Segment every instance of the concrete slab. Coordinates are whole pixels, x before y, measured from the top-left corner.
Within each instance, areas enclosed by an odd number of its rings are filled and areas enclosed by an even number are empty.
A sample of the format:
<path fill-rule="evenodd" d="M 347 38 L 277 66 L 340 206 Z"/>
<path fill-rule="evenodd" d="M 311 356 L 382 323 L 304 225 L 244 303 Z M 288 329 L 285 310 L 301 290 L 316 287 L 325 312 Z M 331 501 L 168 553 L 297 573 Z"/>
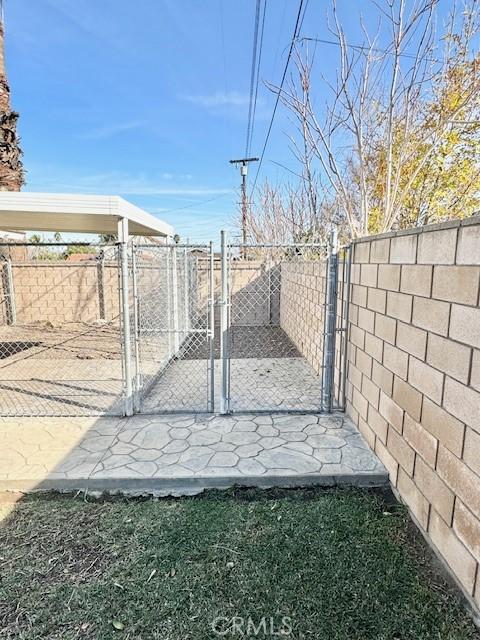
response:
<path fill-rule="evenodd" d="M 45 490 L 103 492 L 135 494 L 176 495 L 197 493 L 211 487 L 227 488 L 235 485 L 264 487 L 347 484 L 357 486 L 380 486 L 388 483 L 388 474 L 349 419 L 342 414 L 331 415 L 313 414 L 286 415 L 273 413 L 257 415 L 212 416 L 203 414 L 139 416 L 128 418 L 4 418 L 0 420 L 0 491 L 36 491 Z"/>
<path fill-rule="evenodd" d="M 0 327 L 0 416 L 83 416 L 118 415 L 122 414 L 122 378 L 121 347 L 119 329 L 107 323 L 68 323 L 54 328 L 51 323 L 39 322 L 29 324 Z"/>
<path fill-rule="evenodd" d="M 319 411 L 322 384 L 321 376 L 317 375 L 304 358 L 300 357 L 252 358 L 232 358 L 230 374 L 231 388 L 231 407 L 233 411 L 270 411 L 293 410 Z M 141 409 L 143 413 L 181 410 L 197 412 L 206 411 L 209 389 L 207 360 L 184 359 L 173 361 L 151 387 L 143 399 Z M 220 396 L 221 363 L 215 360 L 215 397 L 218 404 Z"/>
<path fill-rule="evenodd" d="M 0 327 L 0 416 L 70 416 L 121 415 L 123 411 L 120 336 L 117 328 L 108 325 L 74 324 L 62 327 L 28 325 Z M 232 411 L 320 411 L 321 378 L 300 354 L 280 327 L 273 326 L 235 327 L 230 373 Z M 144 414 L 182 411 L 194 413 L 208 410 L 210 376 L 208 362 L 208 344 L 202 334 L 193 334 L 193 338 L 187 341 L 178 357 L 167 363 L 167 344 L 163 336 L 143 337 L 141 343 L 141 371 L 145 385 L 141 408 Z M 218 410 L 220 398 L 221 367 L 218 338 L 215 345 L 214 384 L 215 403 Z"/>

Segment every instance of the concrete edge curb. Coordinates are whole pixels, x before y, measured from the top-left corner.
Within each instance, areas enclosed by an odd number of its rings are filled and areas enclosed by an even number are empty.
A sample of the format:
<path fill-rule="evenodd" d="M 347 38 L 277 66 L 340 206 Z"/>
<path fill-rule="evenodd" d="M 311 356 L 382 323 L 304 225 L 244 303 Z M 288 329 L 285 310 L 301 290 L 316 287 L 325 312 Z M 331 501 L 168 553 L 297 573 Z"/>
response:
<path fill-rule="evenodd" d="M 263 477 L 259 476 L 244 477 L 234 476 L 179 478 L 133 478 L 47 479 L 34 484 L 28 480 L 0 481 L 0 492 L 36 493 L 41 492 L 68 492 L 77 491 L 95 494 L 107 493 L 111 494 L 172 496 L 193 495 L 208 489 L 228 489 L 233 487 L 282 488 L 296 488 L 317 486 L 322 487 L 347 486 L 363 488 L 385 487 L 389 485 L 388 472 L 375 472 L 373 473 L 359 473 L 332 475 L 322 475 L 318 474 L 289 476 L 285 475 Z"/>

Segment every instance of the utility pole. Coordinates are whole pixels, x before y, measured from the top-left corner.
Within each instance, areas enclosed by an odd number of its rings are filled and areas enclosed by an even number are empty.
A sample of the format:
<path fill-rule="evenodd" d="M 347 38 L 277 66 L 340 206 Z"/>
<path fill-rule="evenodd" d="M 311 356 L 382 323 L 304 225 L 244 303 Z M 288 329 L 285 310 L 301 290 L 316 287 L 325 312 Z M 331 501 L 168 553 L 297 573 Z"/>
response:
<path fill-rule="evenodd" d="M 242 180 L 241 185 L 241 194 L 242 202 L 241 200 L 242 212 L 242 243 L 246 245 L 247 239 L 247 213 L 248 209 L 247 190 L 247 182 L 248 164 L 251 162 L 256 162 L 260 159 L 257 157 L 251 157 L 249 158 L 245 158 L 233 160 L 230 160 L 230 163 L 240 167 L 240 171 Z M 243 249 L 243 257 L 245 257 L 246 249 Z"/>

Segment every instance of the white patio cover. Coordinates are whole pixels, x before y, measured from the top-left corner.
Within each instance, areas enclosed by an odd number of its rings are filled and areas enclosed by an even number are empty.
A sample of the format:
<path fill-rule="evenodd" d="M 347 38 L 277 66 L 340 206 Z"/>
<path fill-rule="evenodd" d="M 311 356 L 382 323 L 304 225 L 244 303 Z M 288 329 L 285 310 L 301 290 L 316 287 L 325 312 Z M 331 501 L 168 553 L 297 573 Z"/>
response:
<path fill-rule="evenodd" d="M 172 237 L 175 231 L 172 226 L 118 196 L 43 193 L 29 192 L 0 192 L 0 229 L 20 231 L 75 232 L 102 234 L 116 234 L 120 218 L 128 221 L 128 231 L 130 235 Z"/>

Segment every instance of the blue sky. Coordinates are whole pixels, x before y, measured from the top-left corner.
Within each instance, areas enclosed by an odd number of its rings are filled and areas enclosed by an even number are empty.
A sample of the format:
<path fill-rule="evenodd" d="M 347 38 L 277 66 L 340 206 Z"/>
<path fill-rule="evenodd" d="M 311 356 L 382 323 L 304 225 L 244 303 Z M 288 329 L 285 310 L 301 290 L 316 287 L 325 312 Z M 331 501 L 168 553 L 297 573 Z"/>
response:
<path fill-rule="evenodd" d="M 119 194 L 173 224 L 184 239 L 207 240 L 230 221 L 235 212 L 239 174 L 227 161 L 244 153 L 255 2 L 216 0 L 136 0 L 6 0 L 6 57 L 14 107 L 22 114 L 19 126 L 27 175 L 26 190 Z M 281 74 L 298 4 L 289 0 L 271 0 L 266 23 L 262 77 L 275 80 Z M 252 149 L 256 152 L 264 136 L 273 102 L 269 92 L 261 87 Z M 284 114 L 279 114 L 267 156 L 277 153 L 288 157 L 285 138 L 281 131 Z"/>
<path fill-rule="evenodd" d="M 239 173 L 227 161 L 244 154 L 255 4 L 253 0 L 6 0 L 6 53 L 13 105 L 21 114 L 19 126 L 27 175 L 26 190 L 39 191 L 119 194 L 174 225 L 181 237 L 199 241 L 215 238 L 222 227 L 230 227 L 238 198 Z M 295 0 L 268 0 L 260 78 L 278 83 L 283 70 L 298 7 Z M 277 181 L 289 176 L 271 160 L 294 166 L 285 133 L 291 126 L 283 108 L 279 109 L 261 173 Z M 260 153 L 275 98 L 261 83 L 251 153 Z M 324 0 L 310 0 L 301 34 L 308 36 L 327 36 Z M 324 45 L 318 58 L 327 71 L 335 69 L 336 48 Z M 354 33 L 359 19 L 350 9 L 354 0 L 341 0 L 347 28 Z"/>

